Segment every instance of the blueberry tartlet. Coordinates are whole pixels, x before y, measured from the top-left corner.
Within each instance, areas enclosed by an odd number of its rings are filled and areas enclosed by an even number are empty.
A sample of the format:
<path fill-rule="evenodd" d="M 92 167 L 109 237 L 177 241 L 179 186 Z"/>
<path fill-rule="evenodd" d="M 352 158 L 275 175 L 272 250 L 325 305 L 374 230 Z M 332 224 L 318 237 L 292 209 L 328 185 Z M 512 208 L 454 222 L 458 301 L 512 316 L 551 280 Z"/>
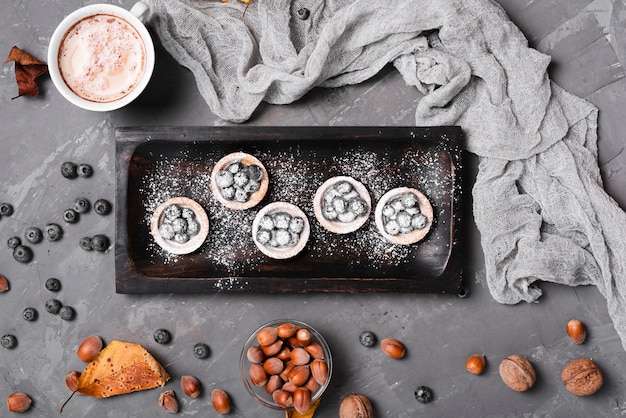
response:
<path fill-rule="evenodd" d="M 326 230 L 339 234 L 346 234 L 355 231 L 365 224 L 371 211 L 371 199 L 369 193 L 363 184 L 353 178 L 345 176 L 339 176 L 328 179 L 318 189 L 314 197 L 313 207 L 315 215 L 318 221 Z"/>
<path fill-rule="evenodd" d="M 252 232 L 253 240 L 259 250 L 269 257 L 276 259 L 287 259 L 295 256 L 306 246 L 310 233 L 310 226 L 307 218 L 303 211 L 295 205 L 285 202 L 274 202 L 261 209 L 255 218 L 252 225 Z"/>
<path fill-rule="evenodd" d="M 375 219 L 378 231 L 391 243 L 403 245 L 409 245 L 417 242 L 423 239 L 431 228 L 433 221 L 433 209 L 428 199 L 418 189 L 403 187 L 393 189 L 384 194 L 377 205 L 375 213 Z"/>
<path fill-rule="evenodd" d="M 219 160 L 216 164 L 211 175 L 211 189 L 215 197 L 225 206 L 234 210 L 243 210 L 251 208 L 257 205 L 264 197 L 267 191 L 269 184 L 268 174 L 262 163 L 255 156 L 241 152 L 237 152 L 228 155 Z"/>
<path fill-rule="evenodd" d="M 167 251 L 174 254 L 187 254 L 192 252 L 199 248 L 205 240 L 208 235 L 209 229 L 209 219 L 203 207 L 193 200 L 185 197 L 174 197 L 164 202 L 158 206 L 152 216 L 150 225 L 151 233 L 157 244 Z"/>

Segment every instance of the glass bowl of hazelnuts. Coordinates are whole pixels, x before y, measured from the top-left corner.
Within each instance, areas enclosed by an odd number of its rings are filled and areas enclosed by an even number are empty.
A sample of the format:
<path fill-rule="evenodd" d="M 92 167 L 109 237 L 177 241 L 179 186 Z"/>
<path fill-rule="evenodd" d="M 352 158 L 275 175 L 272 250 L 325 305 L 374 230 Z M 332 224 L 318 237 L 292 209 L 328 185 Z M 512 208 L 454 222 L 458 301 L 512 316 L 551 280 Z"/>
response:
<path fill-rule="evenodd" d="M 253 332 L 244 345 L 240 360 L 240 371 L 244 385 L 253 398 L 262 405 L 279 410 L 295 410 L 304 415 L 315 401 L 320 398 L 328 386 L 332 375 L 332 359 L 330 349 L 321 334 L 308 324 L 295 320 L 281 319 L 266 323 Z"/>

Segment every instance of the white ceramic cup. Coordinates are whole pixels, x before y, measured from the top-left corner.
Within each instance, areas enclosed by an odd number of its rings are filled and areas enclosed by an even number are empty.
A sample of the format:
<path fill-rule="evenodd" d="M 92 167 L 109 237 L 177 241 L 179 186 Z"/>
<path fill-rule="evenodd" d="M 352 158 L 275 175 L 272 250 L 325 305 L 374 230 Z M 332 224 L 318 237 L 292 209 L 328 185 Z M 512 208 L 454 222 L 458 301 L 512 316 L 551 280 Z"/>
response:
<path fill-rule="evenodd" d="M 155 62 L 155 53 L 152 39 L 143 22 L 148 15 L 149 7 L 146 3 L 139 1 L 129 11 L 121 7 L 109 4 L 95 4 L 86 6 L 71 13 L 57 26 L 50 40 L 48 52 L 48 70 L 53 83 L 60 93 L 69 101 L 75 105 L 84 109 L 94 111 L 109 111 L 121 108 L 130 103 L 140 95 L 147 85 L 152 75 Z M 145 56 L 144 71 L 134 88 L 122 97 L 109 101 L 95 101 L 83 98 L 74 92 L 65 81 L 59 66 L 59 58 L 60 48 L 68 32 L 78 23 L 93 15 L 112 15 L 122 19 L 132 26 L 140 36 L 144 44 Z"/>

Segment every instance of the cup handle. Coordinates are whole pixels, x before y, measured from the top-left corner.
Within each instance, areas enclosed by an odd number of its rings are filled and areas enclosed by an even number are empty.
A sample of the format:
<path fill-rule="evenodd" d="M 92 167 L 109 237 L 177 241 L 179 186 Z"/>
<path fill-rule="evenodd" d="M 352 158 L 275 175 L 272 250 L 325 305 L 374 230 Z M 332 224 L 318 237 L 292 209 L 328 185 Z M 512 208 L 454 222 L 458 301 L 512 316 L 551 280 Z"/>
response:
<path fill-rule="evenodd" d="M 149 7 L 146 3 L 142 1 L 137 1 L 133 6 L 130 11 L 131 15 L 132 14 L 142 22 L 146 22 L 145 21 L 149 13 L 150 8 Z"/>

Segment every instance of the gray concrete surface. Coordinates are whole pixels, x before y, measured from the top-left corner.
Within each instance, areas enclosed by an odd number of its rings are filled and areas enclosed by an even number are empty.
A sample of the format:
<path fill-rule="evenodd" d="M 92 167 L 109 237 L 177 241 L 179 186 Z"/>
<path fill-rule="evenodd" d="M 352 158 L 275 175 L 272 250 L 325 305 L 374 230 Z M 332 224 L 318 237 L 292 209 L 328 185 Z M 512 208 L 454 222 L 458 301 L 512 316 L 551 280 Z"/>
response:
<path fill-rule="evenodd" d="M 86 214 L 77 225 L 66 226 L 66 235 L 61 242 L 34 244 L 35 260 L 26 266 L 15 262 L 5 244 L 10 235 L 22 235 L 24 228 L 57 220 L 76 197 L 115 199 L 114 127 L 137 125 L 226 125 L 211 113 L 199 95 L 192 76 L 158 46 L 156 75 L 140 99 L 125 109 L 104 114 L 86 112 L 66 103 L 45 75 L 40 80 L 41 96 L 11 100 L 16 94 L 13 66 L 5 63 L 0 74 L 0 200 L 13 203 L 15 215 L 0 219 L 0 273 L 10 279 L 11 291 L 0 295 L 0 334 L 13 333 L 20 341 L 14 350 L 0 349 L 0 400 L 17 391 L 28 393 L 35 401 L 27 416 L 54 417 L 69 394 L 64 382 L 65 373 L 85 367 L 74 354 L 83 337 L 97 333 L 107 342 L 117 338 L 142 344 L 159 359 L 174 378 L 165 386 L 178 392 L 182 416 L 215 416 L 208 394 L 213 387 L 221 387 L 232 395 L 235 417 L 279 417 L 283 414 L 258 406 L 246 392 L 239 377 L 238 362 L 241 347 L 250 332 L 265 321 L 288 316 L 310 323 L 325 335 L 333 351 L 336 366 L 331 384 L 316 417 L 334 417 L 342 397 L 351 392 L 363 393 L 372 400 L 378 417 L 609 417 L 626 415 L 626 355 L 607 313 L 605 301 L 594 287 L 573 288 L 544 284 L 540 303 L 503 306 L 492 300 L 481 274 L 483 267 L 477 234 L 468 209 L 468 266 L 466 280 L 472 294 L 463 300 L 453 296 L 404 294 L 228 295 L 120 295 L 115 293 L 114 250 L 104 253 L 86 253 L 77 248 L 78 237 L 100 233 L 114 235 L 114 218 Z M 499 0 L 536 48 L 553 56 L 551 75 L 562 87 L 589 100 L 600 108 L 599 137 L 600 164 L 608 192 L 625 208 L 626 124 L 626 5 L 623 0 Z M 397 72 L 388 68 L 362 85 L 330 90 L 315 90 L 291 106 L 261 106 L 248 125 L 412 125 L 419 94 L 406 87 Z M 56 24 L 72 10 L 89 2 L 75 0 L 57 1 L 3 0 L 0 18 L 0 54 L 7 54 L 14 44 L 45 60 L 48 42 Z M 65 417 L 147 417 L 168 416 L 157 405 L 158 389 L 102 400 L 77 395 L 64 410 Z M 605 386 L 594 396 L 580 399 L 565 391 L 560 381 L 561 368 L 574 357 L 592 357 L 604 371 Z M 515 353 L 529 357 L 538 371 L 537 385 L 527 393 L 516 393 L 503 386 L 496 369 L 502 357 Z M 380 338 L 394 337 L 407 344 L 407 356 L 402 361 L 390 361 L 377 349 L 365 349 L 358 344 L 358 333 L 373 330 Z M 43 285 L 48 277 L 58 277 L 64 285 L 56 297 L 76 309 L 77 318 L 69 323 L 44 311 L 44 302 L 53 295 Z M 69 181 L 59 175 L 60 164 L 67 160 L 92 164 L 96 172 L 92 178 Z M 177 379 L 184 374 L 194 374 L 202 381 L 206 393 L 195 401 L 182 395 Z M 565 336 L 565 323 L 571 318 L 581 319 L 588 327 L 588 342 L 576 347 Z M 486 354 L 488 363 L 485 373 L 477 378 L 464 371 L 465 358 L 474 352 Z M 417 403 L 412 393 L 419 384 L 432 387 L 436 400 L 427 406 Z M 173 342 L 164 346 L 154 343 L 151 333 L 161 326 L 173 332 Z M 196 360 L 190 349 L 197 342 L 207 342 L 213 351 L 207 360 Z M 22 320 L 22 309 L 31 306 L 40 311 L 36 322 Z M 470 156 L 466 162 L 466 180 L 471 184 L 476 162 Z M 133 0 L 114 1 L 129 9 Z M 9 415 L 1 401 L 0 417 Z"/>

